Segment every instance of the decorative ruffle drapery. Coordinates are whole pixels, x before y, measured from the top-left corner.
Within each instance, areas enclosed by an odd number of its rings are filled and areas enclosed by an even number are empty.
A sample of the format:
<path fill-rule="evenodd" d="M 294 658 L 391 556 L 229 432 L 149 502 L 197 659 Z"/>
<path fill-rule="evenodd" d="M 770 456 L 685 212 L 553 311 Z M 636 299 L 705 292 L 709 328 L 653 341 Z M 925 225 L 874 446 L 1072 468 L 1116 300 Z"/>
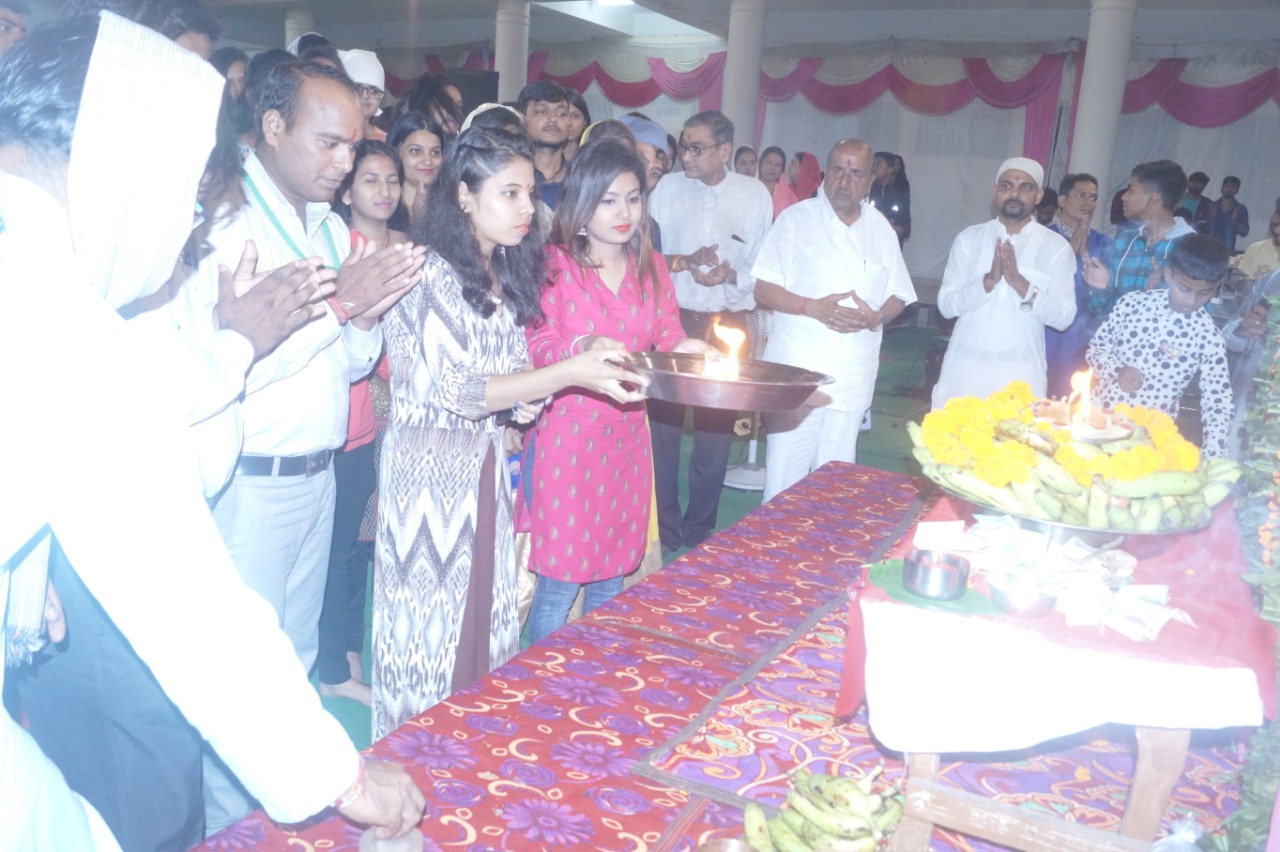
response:
<path fill-rule="evenodd" d="M 837 115 L 859 112 L 887 93 L 905 107 L 923 115 L 936 116 L 955 112 L 976 99 L 1001 109 L 1026 108 L 1023 155 L 1045 162 L 1052 144 L 1063 76 L 1070 50 L 1014 59 L 959 58 L 946 55 L 889 55 L 888 51 L 822 59 L 766 60 L 760 79 L 760 108 L 801 95 L 818 110 Z M 1126 83 L 1123 112 L 1140 112 L 1155 103 L 1183 124 L 1204 128 L 1221 127 L 1238 121 L 1271 100 L 1280 106 L 1280 69 L 1272 56 L 1267 64 L 1179 58 L 1131 63 L 1136 75 Z M 555 52 L 536 51 L 529 57 L 528 80 L 551 79 L 583 92 L 594 82 L 612 103 L 628 109 L 640 108 L 662 95 L 678 100 L 697 100 L 699 109 L 719 108 L 725 58 L 722 51 L 682 58 L 642 56 L 622 51 L 600 52 L 595 45 L 585 49 L 579 46 Z M 462 68 L 492 68 L 492 55 L 479 49 L 468 52 L 460 63 Z M 429 72 L 445 72 L 446 64 L 439 55 L 427 55 L 424 62 Z M 388 74 L 388 89 L 396 95 L 413 82 Z M 1082 65 L 1083 50 L 1075 65 Z"/>
<path fill-rule="evenodd" d="M 1157 62 L 1147 71 L 1127 82 L 1122 109 L 1125 113 L 1140 112 L 1155 103 L 1181 123 L 1204 128 L 1220 127 L 1240 120 L 1270 101 L 1280 105 L 1280 67 L 1266 67 L 1212 64 L 1184 59 L 1165 59 Z"/>

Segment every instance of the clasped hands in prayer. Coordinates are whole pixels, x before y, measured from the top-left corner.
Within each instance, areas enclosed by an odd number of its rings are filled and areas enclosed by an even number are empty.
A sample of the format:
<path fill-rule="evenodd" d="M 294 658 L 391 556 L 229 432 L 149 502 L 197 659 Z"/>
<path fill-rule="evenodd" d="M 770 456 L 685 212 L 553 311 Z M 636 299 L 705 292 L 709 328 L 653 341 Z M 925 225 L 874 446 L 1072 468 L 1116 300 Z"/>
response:
<path fill-rule="evenodd" d="M 853 290 L 842 293 L 834 293 L 821 298 L 805 299 L 802 303 L 800 313 L 822 323 L 832 330 L 842 334 L 877 329 L 881 324 L 881 315 L 866 302 L 859 297 Z M 848 299 L 853 299 L 854 308 L 840 303 Z"/>
<path fill-rule="evenodd" d="M 997 238 L 991 268 L 983 277 L 982 282 L 985 291 L 991 293 L 996 285 L 1002 278 L 1017 292 L 1020 298 L 1025 298 L 1031 283 L 1020 273 L 1015 250 L 1010 239 Z"/>
<path fill-rule="evenodd" d="M 352 323 L 364 330 L 371 330 L 381 316 L 421 280 L 425 248 L 406 243 L 379 249 L 367 242 L 352 252 L 338 270 L 324 268 L 321 257 L 299 259 L 264 273 L 257 273 L 258 251 L 252 240 L 247 242 L 235 272 L 224 266 L 219 266 L 219 299 L 214 313 L 218 327 L 234 330 L 250 341 L 257 360 L 272 351 L 295 331 L 325 314 L 324 299 L 335 297 Z"/>

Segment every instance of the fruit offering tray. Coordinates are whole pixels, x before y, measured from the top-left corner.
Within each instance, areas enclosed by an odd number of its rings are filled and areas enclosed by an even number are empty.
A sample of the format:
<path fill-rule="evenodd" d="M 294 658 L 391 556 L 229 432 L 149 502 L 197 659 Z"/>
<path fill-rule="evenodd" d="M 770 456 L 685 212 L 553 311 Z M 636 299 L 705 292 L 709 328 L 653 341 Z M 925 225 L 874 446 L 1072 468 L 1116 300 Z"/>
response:
<path fill-rule="evenodd" d="M 1165 413 L 1135 406 L 1116 406 L 1115 421 L 1127 437 L 1096 441 L 1081 437 L 1081 431 L 1036 415 L 1044 403 L 1034 399 L 1025 383 L 1015 382 L 983 400 L 972 397 L 957 398 L 926 415 L 922 424 L 908 423 L 914 453 L 925 476 L 949 492 L 980 507 L 1070 533 L 1159 534 L 1190 532 L 1209 524 L 1213 507 L 1230 496 L 1242 472 L 1239 464 L 1229 458 L 1202 458 L 1198 448 L 1181 437 L 1172 419 Z"/>

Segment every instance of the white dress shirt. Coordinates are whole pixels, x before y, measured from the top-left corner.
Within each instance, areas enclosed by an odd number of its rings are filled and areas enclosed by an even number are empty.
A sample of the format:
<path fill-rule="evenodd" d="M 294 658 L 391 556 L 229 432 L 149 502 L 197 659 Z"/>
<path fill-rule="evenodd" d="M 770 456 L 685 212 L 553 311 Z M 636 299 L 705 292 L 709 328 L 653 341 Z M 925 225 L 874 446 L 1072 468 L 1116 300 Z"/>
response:
<path fill-rule="evenodd" d="M 884 216 L 864 199 L 858 220 L 848 227 L 838 218 L 824 191 L 816 197 L 801 201 L 784 210 L 768 233 L 752 270 L 754 278 L 775 283 L 792 293 L 812 299 L 852 290 L 877 311 L 895 295 L 906 305 L 915 301 L 915 294 L 895 233 Z M 763 359 L 833 375 L 835 382 L 820 389 L 831 400 L 827 407 L 860 414 L 873 388 L 878 368 L 882 329 L 843 334 L 810 317 L 776 311 Z"/>
<path fill-rule="evenodd" d="M 760 181 L 727 170 L 723 179 L 713 186 L 682 173 L 673 173 L 659 181 L 649 200 L 649 212 L 661 228 L 664 255 L 690 254 L 705 246 L 716 245 L 719 259 L 726 260 L 737 273 L 736 284 L 725 283 L 709 287 L 696 283 L 690 271 L 682 271 L 672 276 L 680 308 L 702 312 L 750 310 L 754 307 L 754 277 L 750 274 L 761 244 L 773 219 L 772 198 Z"/>
<path fill-rule="evenodd" d="M 998 218 L 963 230 L 954 240 L 938 296 L 939 311 L 945 318 L 957 318 L 943 362 L 940 378 L 933 392 L 933 408 L 939 408 L 952 398 L 965 395 L 984 397 L 1017 379 L 1027 381 L 1035 395 L 1044 396 L 1047 383 L 1044 326 L 1062 330 L 1070 325 L 1076 313 L 1074 282 L 1076 263 L 1068 241 L 1032 220 L 1011 237 L 1019 271 L 1038 292 L 1028 311 L 1023 309 L 1024 299 L 1002 278 L 989 294 L 981 282 L 991 268 L 997 239 L 1011 238 Z"/>
<path fill-rule="evenodd" d="M 67 218 L 53 198 L 32 184 L 0 174 L 0 291 L 37 317 L 57 317 L 57 322 L 15 322 L 0 339 L 7 362 L 39 364 L 39 369 L 12 371 L 9 393 L 32 415 L 0 418 L 0 479 L 6 516 L 0 527 L 0 563 L 48 523 L 80 577 L 185 717 L 213 747 L 275 819 L 300 821 L 334 801 L 356 778 L 358 755 L 339 723 L 323 709 L 270 607 L 240 581 L 200 493 L 198 473 L 189 449 L 186 424 L 168 396 L 155 390 L 153 354 L 89 285 L 72 252 Z M 11 802 L 26 800 L 7 791 L 39 782 L 14 766 L 12 725 L 0 724 L 0 789 Z M 1 837 L 21 823 L 51 817 L 21 808 L 6 812 Z M 228 629 L 227 613 L 234 613 L 234 629 Z"/>
<path fill-rule="evenodd" d="M 365 333 L 350 323 L 341 326 L 327 306 L 325 316 L 296 331 L 282 345 L 253 365 L 246 383 L 246 396 L 241 406 L 244 426 L 243 452 L 250 455 L 297 456 L 340 447 L 345 442 L 350 384 L 366 375 L 372 368 L 383 346 L 380 327 Z M 214 230 L 209 239 L 214 251 L 202 261 L 193 282 L 199 289 L 198 301 L 211 311 L 217 300 L 218 264 L 236 269 L 247 239 L 255 241 L 259 255 L 258 272 L 265 272 L 300 258 L 300 252 L 323 258 L 325 265 L 337 269 L 351 251 L 349 230 L 327 203 L 307 203 L 305 228 L 292 204 L 285 199 L 254 154 L 250 154 L 244 163 L 246 204 L 229 220 Z"/>

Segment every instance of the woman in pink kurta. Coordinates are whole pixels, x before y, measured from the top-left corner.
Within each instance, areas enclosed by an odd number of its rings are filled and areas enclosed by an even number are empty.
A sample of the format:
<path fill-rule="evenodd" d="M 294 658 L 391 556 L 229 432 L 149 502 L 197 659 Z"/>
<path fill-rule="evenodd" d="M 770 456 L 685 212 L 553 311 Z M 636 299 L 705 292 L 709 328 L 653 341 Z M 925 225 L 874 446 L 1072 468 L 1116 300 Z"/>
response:
<path fill-rule="evenodd" d="M 571 389 L 557 394 L 543 410 L 532 435 L 528 491 L 531 526 L 530 570 L 537 576 L 529 621 L 530 637 L 536 642 L 563 624 L 581 586 L 586 585 L 585 613 L 621 590 L 624 576 L 636 570 L 645 552 L 648 531 L 652 474 L 651 441 L 643 403 L 621 405 L 602 395 Z M 643 188 L 645 168 L 637 156 L 618 141 L 606 139 L 583 147 L 571 162 L 546 252 L 547 280 L 542 293 L 543 321 L 526 329 L 533 366 L 547 366 L 591 348 L 703 352 L 706 344 L 685 338 L 679 321 L 677 298 L 661 256 L 651 249 Z"/>

